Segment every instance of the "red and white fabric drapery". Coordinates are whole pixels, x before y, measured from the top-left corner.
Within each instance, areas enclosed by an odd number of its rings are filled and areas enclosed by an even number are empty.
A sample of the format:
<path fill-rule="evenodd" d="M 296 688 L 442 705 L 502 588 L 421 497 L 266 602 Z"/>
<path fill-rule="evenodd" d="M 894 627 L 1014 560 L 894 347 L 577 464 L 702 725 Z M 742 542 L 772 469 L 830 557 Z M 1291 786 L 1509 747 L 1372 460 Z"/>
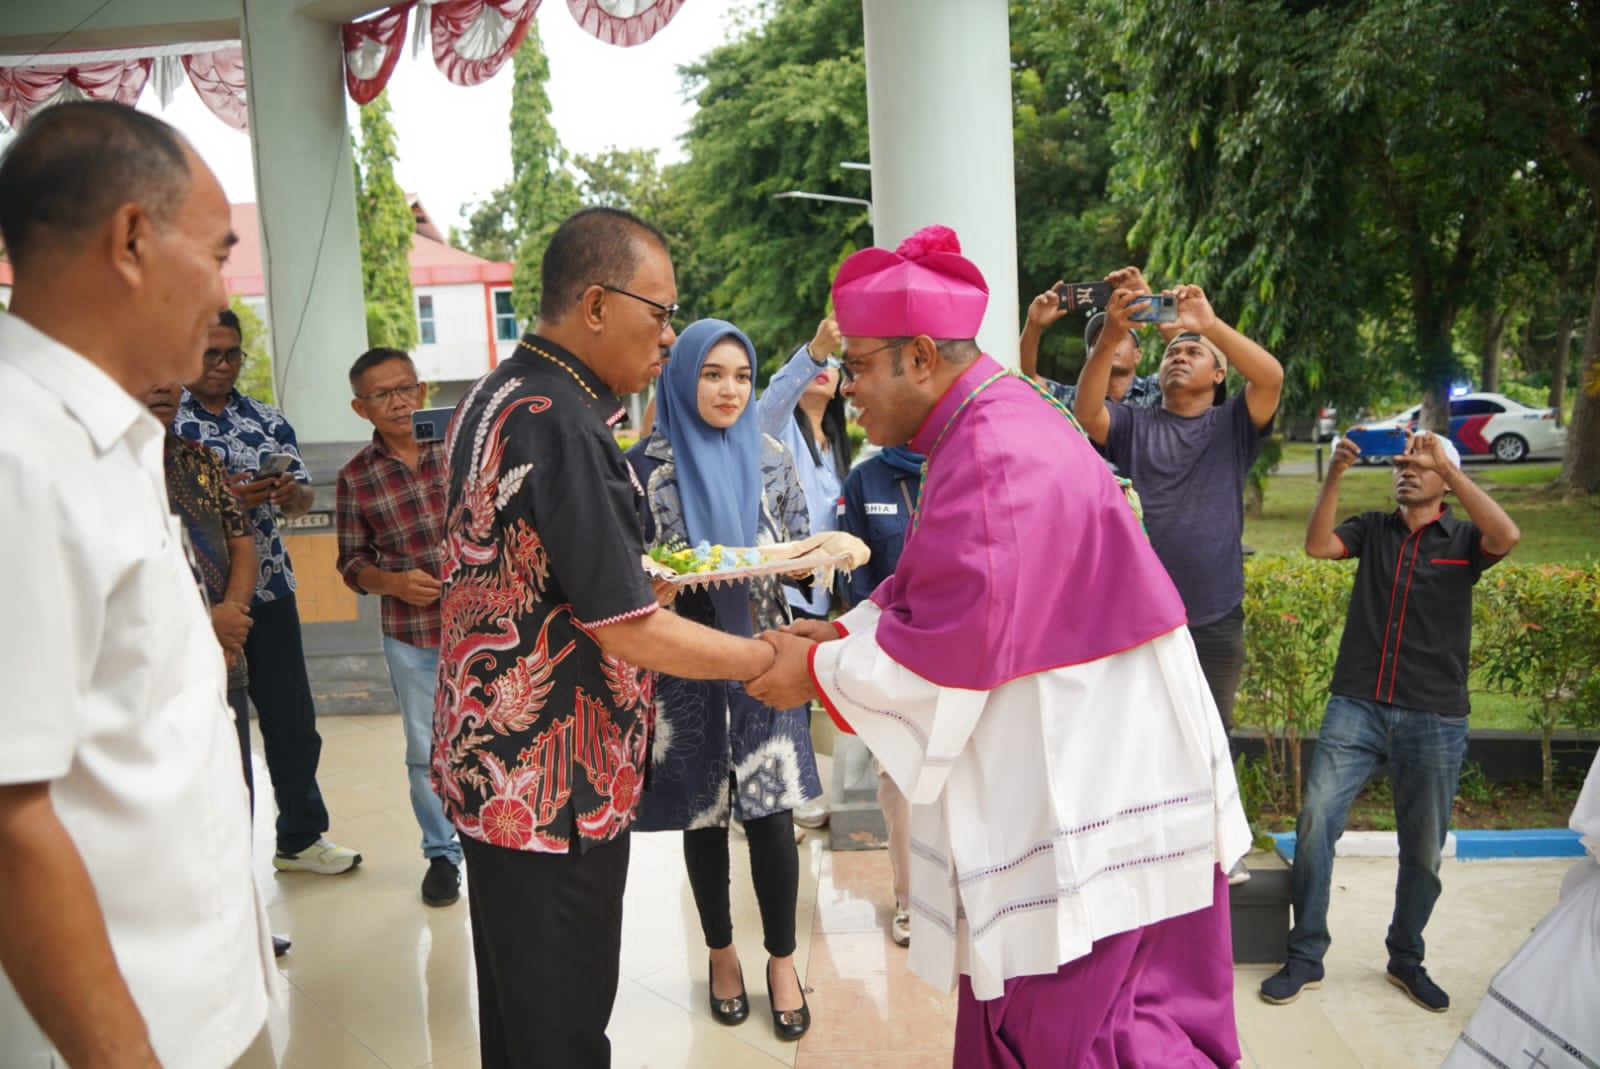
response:
<path fill-rule="evenodd" d="M 185 75 L 208 107 L 227 125 L 247 130 L 246 84 L 242 48 L 237 42 L 45 55 L 12 66 L 0 57 L 0 116 L 15 128 L 43 105 L 78 99 L 115 100 L 132 106 L 149 83 L 154 85 L 165 104 Z M 434 62 L 449 81 L 466 87 L 486 81 L 501 69 L 522 42 L 542 0 L 409 0 L 341 28 L 348 95 L 360 105 L 371 101 L 386 86 L 404 46 L 408 21 L 415 10 L 417 18 L 417 50 L 428 37 Z M 631 47 L 649 40 L 675 16 L 686 0 L 566 0 L 570 14 L 585 31 L 607 44 Z"/>
<path fill-rule="evenodd" d="M 450 82 L 468 87 L 490 79 L 511 57 L 524 38 L 542 0 L 410 0 L 362 20 L 343 26 L 347 90 L 354 101 L 363 105 L 376 97 L 388 82 L 404 44 L 407 22 L 413 9 L 418 9 L 414 49 L 420 51 L 424 38 L 431 38 L 431 51 L 436 65 Z M 685 0 L 567 0 L 568 11 L 584 30 L 603 42 L 620 46 L 634 46 L 650 39 L 675 16 Z"/>
<path fill-rule="evenodd" d="M 154 85 L 165 104 L 185 74 L 207 106 L 225 123 L 243 131 L 247 126 L 244 65 L 241 45 L 187 46 L 183 48 L 133 49 L 42 56 L 48 63 L 11 66 L 0 63 L 0 114 L 10 126 L 21 127 L 38 108 L 72 100 L 114 100 L 132 107 L 149 83 Z"/>

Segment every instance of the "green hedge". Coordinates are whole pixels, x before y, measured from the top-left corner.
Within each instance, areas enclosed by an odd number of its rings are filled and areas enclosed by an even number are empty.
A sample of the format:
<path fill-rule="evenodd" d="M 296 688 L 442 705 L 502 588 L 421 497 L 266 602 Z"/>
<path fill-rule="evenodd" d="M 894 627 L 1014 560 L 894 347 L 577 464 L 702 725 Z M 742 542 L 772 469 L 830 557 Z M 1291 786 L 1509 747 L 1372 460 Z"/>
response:
<path fill-rule="evenodd" d="M 1544 789 L 1550 791 L 1553 766 L 1549 743 L 1557 728 L 1600 728 L 1600 564 L 1519 566 L 1507 563 L 1495 567 L 1477 584 L 1474 599 L 1473 677 L 1482 690 L 1514 695 L 1529 701 L 1529 725 L 1543 734 Z M 1260 729 L 1266 739 L 1267 773 L 1264 790 L 1275 804 L 1298 808 L 1301 788 L 1300 740 L 1320 725 L 1343 625 L 1355 564 L 1298 557 L 1263 557 L 1246 562 L 1245 629 L 1246 663 L 1238 697 L 1237 724 Z"/>
<path fill-rule="evenodd" d="M 1473 662 L 1490 689 L 1529 700 L 1531 724 L 1541 733 L 1542 783 L 1546 800 L 1552 796 L 1553 762 L 1550 743 L 1558 727 L 1593 728 L 1600 724 L 1600 564 L 1573 566 L 1548 564 L 1535 566 L 1500 565 L 1480 580 L 1474 602 Z"/>

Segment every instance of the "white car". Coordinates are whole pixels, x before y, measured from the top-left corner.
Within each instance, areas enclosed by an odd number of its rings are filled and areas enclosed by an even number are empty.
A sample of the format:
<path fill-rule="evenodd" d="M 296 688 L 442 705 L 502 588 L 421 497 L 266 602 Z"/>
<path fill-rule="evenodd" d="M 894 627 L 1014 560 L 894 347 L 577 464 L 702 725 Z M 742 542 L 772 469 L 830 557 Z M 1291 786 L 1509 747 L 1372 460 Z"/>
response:
<path fill-rule="evenodd" d="M 1463 457 L 1482 456 L 1508 463 L 1517 462 L 1537 453 L 1561 452 L 1564 448 L 1567 430 L 1558 424 L 1555 410 L 1550 408 L 1532 408 L 1499 393 L 1470 393 L 1450 399 L 1449 436 Z M 1378 430 L 1399 427 L 1415 430 L 1421 407 L 1417 405 L 1393 417 L 1352 426 L 1349 430 Z M 1386 457 L 1362 458 L 1367 463 L 1382 462 Z"/>

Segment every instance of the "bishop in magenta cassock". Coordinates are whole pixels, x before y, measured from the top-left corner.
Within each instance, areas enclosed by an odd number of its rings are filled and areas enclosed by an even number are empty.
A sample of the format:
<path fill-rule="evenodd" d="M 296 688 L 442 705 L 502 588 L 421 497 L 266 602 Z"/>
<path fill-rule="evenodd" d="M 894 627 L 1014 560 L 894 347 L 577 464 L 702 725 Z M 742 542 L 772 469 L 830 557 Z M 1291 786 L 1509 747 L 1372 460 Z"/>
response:
<path fill-rule="evenodd" d="M 920 503 L 896 571 L 864 602 L 829 625 L 814 620 L 762 636 L 779 648 L 776 666 L 748 689 L 767 704 L 786 707 L 818 695 L 840 728 L 858 735 L 913 803 L 910 968 L 941 990 L 960 989 L 953 1064 L 959 1069 L 1233 1066 L 1237 1061 L 1226 871 L 1250 846 L 1226 741 L 1188 633 L 1183 606 L 1116 481 L 1067 414 L 977 348 L 974 340 L 987 303 L 988 287 L 949 229 L 930 226 L 892 251 L 870 247 L 846 259 L 833 282 L 833 303 L 844 342 L 845 388 L 872 443 L 907 446 L 927 456 Z"/>

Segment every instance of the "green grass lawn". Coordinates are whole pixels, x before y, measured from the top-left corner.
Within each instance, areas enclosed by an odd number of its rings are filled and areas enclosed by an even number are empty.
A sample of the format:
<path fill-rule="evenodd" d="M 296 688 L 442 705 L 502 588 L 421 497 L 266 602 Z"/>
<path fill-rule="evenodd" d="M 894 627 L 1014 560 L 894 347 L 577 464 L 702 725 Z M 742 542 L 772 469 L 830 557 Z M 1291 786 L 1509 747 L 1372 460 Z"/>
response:
<path fill-rule="evenodd" d="M 1475 463 L 1467 466 L 1468 474 L 1495 497 L 1517 523 L 1523 538 L 1510 559 L 1522 564 L 1587 562 L 1600 559 L 1600 499 L 1578 497 L 1566 501 L 1549 490 L 1559 471 L 1559 462 L 1537 462 L 1513 465 Z M 1246 516 L 1244 542 L 1261 554 L 1302 554 L 1306 521 L 1320 486 L 1314 473 L 1273 475 L 1266 485 L 1263 516 Z M 1341 519 L 1361 511 L 1393 508 L 1390 468 L 1356 466 L 1344 475 L 1337 514 Z M 1526 703 L 1519 699 L 1481 692 L 1474 686 L 1472 723 L 1479 728 L 1529 729 Z M 1281 467 L 1312 463 L 1315 447 L 1306 443 L 1286 443 Z M 1331 448 L 1324 446 L 1324 463 L 1331 455 Z"/>
<path fill-rule="evenodd" d="M 1577 563 L 1600 559 L 1600 499 L 1577 497 L 1564 501 L 1548 489 L 1560 471 L 1556 461 L 1511 465 L 1473 463 L 1467 466 L 1467 474 L 1491 493 L 1519 525 L 1523 537 L 1512 558 L 1520 563 Z M 1314 474 L 1274 474 L 1266 485 L 1263 516 L 1246 516 L 1244 542 L 1259 552 L 1269 554 L 1294 554 L 1302 552 L 1306 521 L 1320 486 Z M 1394 508 L 1390 470 L 1385 466 L 1355 466 L 1342 479 L 1338 513 L 1340 519 L 1361 511 Z M 1286 443 L 1281 467 L 1312 462 L 1314 446 L 1306 443 Z M 1325 462 L 1332 451 L 1324 446 Z"/>

